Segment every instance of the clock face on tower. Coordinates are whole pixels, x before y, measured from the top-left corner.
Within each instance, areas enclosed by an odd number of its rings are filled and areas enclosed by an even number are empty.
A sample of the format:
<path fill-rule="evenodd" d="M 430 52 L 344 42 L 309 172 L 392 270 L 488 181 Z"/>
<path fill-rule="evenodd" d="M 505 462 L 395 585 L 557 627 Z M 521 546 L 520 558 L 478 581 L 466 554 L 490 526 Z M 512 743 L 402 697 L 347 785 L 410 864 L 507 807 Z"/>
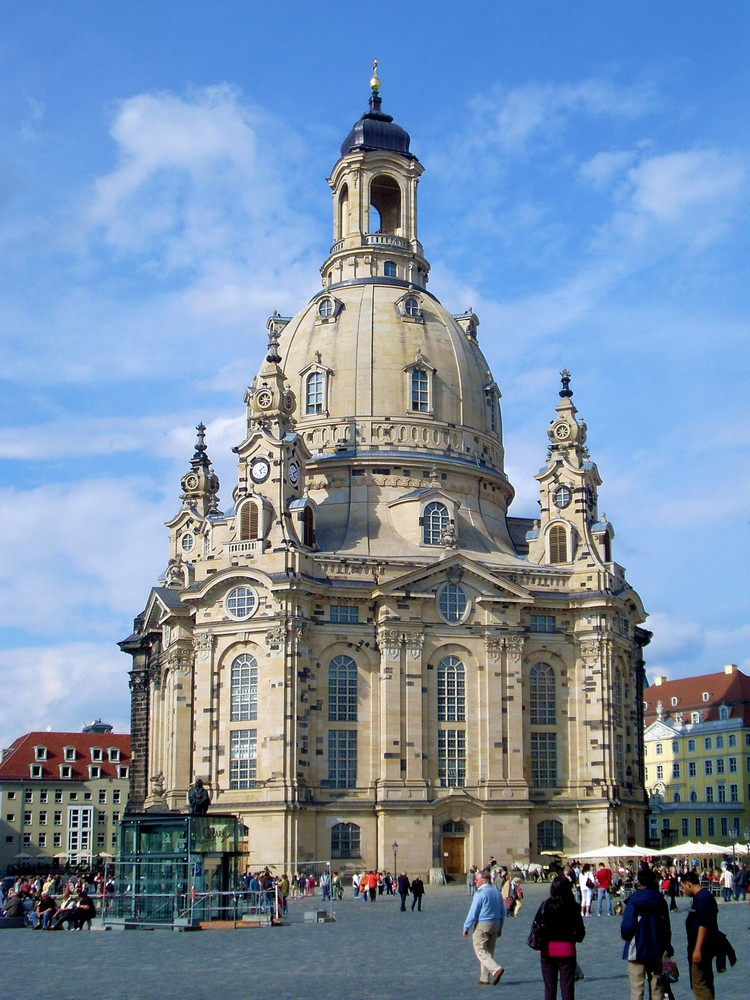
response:
<path fill-rule="evenodd" d="M 252 480 L 256 483 L 262 483 L 267 479 L 270 474 L 270 464 L 268 460 L 264 458 L 256 458 L 252 463 L 250 469 L 250 473 Z"/>
<path fill-rule="evenodd" d="M 292 485 L 296 485 L 299 479 L 299 468 L 295 462 L 291 462 L 288 468 L 288 476 L 289 480 Z"/>

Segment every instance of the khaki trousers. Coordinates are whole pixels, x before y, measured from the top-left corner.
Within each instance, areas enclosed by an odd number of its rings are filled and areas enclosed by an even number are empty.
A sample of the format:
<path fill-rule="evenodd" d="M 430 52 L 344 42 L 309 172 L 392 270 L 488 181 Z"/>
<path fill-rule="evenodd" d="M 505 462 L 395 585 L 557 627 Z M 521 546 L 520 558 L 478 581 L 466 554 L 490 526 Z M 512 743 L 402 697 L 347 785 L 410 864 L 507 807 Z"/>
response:
<path fill-rule="evenodd" d="M 649 979 L 651 1000 L 664 1000 L 662 975 L 663 965 L 663 957 L 658 957 L 641 962 L 635 961 L 628 961 L 628 971 L 630 990 L 630 1000 L 644 1000 L 645 982 L 647 974 Z"/>
<path fill-rule="evenodd" d="M 502 967 L 494 960 L 494 953 L 496 942 L 501 933 L 501 923 L 497 921 L 491 922 L 481 922 L 476 924 L 472 937 L 473 948 L 480 964 L 480 981 L 490 983 L 493 975 Z"/>
<path fill-rule="evenodd" d="M 691 988 L 696 1000 L 714 1000 L 715 995 L 712 962 L 712 957 L 704 958 L 705 967 L 703 963 L 697 965 L 692 962 L 689 953 L 688 960 Z"/>

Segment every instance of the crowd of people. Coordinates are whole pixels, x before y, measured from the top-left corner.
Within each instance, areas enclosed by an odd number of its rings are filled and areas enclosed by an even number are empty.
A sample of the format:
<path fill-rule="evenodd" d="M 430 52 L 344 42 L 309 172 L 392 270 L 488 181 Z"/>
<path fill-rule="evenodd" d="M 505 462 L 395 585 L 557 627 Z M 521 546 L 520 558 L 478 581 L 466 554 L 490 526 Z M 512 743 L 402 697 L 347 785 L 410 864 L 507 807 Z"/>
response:
<path fill-rule="evenodd" d="M 2 911 L 4 917 L 10 920 L 19 920 L 36 930 L 58 930 L 62 929 L 79 930 L 89 926 L 96 913 L 96 897 L 106 893 L 106 886 L 102 875 L 93 876 L 90 880 L 85 877 L 66 877 L 50 874 L 45 876 L 20 876 L 14 880 L 8 878 L 3 885 Z"/>
<path fill-rule="evenodd" d="M 670 985 L 679 977 L 673 950 L 670 911 L 675 910 L 678 891 L 692 902 L 686 916 L 687 960 L 691 989 L 696 1000 L 714 1000 L 714 964 L 719 972 L 736 962 L 735 952 L 718 926 L 718 904 L 712 889 L 720 885 L 724 903 L 747 897 L 748 873 L 745 864 L 724 862 L 718 870 L 697 871 L 697 861 L 682 868 L 643 864 L 635 874 L 626 870 L 612 871 L 603 861 L 594 866 L 573 861 L 552 879 L 548 898 L 540 905 L 532 924 L 528 945 L 539 952 L 546 1000 L 556 1000 L 559 983 L 562 1000 L 575 1000 L 575 982 L 584 976 L 578 964 L 577 947 L 586 936 L 585 917 L 590 917 L 596 894 L 596 916 L 614 916 L 611 900 L 616 887 L 628 886 L 619 934 L 624 942 L 623 957 L 627 962 L 631 1000 L 643 1000 L 647 985 L 650 1000 L 674 1000 Z M 481 871 L 473 865 L 467 876 L 467 891 L 473 899 L 462 930 L 465 938 L 470 934 L 480 968 L 479 985 L 497 985 L 505 970 L 495 959 L 495 946 L 502 934 L 504 921 L 515 909 L 513 885 L 518 880 L 510 877 L 506 868 L 491 858 Z"/>

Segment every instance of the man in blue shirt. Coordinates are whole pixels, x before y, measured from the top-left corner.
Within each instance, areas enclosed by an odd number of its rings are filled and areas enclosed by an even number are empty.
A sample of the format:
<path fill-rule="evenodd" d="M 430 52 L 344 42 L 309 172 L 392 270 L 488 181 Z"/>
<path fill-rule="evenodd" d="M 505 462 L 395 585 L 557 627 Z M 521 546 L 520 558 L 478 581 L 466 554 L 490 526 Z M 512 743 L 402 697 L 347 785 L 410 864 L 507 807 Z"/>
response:
<path fill-rule="evenodd" d="M 474 950 L 480 964 L 480 976 L 478 983 L 482 985 L 497 984 L 505 971 L 494 959 L 495 944 L 502 931 L 505 913 L 502 895 L 491 883 L 491 873 L 489 869 L 484 869 L 475 875 L 476 892 L 463 927 L 463 936 L 467 938 L 471 930 Z"/>

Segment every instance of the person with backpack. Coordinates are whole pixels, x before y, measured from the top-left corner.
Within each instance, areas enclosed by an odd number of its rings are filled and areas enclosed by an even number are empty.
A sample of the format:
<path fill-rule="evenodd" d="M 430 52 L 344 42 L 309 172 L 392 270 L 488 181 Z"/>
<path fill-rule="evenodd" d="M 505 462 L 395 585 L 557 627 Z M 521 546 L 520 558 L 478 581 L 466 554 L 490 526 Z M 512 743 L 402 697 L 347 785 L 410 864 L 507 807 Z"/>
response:
<path fill-rule="evenodd" d="M 672 956 L 674 952 L 671 941 L 671 926 L 667 902 L 658 889 L 657 876 L 649 867 L 641 867 L 636 877 L 636 889 L 629 898 L 625 907 L 621 928 L 621 935 L 625 943 L 623 958 L 627 959 L 630 988 L 630 1000 L 643 1000 L 646 976 L 649 980 L 651 1000 L 664 1000 L 662 975 L 664 954 Z"/>

